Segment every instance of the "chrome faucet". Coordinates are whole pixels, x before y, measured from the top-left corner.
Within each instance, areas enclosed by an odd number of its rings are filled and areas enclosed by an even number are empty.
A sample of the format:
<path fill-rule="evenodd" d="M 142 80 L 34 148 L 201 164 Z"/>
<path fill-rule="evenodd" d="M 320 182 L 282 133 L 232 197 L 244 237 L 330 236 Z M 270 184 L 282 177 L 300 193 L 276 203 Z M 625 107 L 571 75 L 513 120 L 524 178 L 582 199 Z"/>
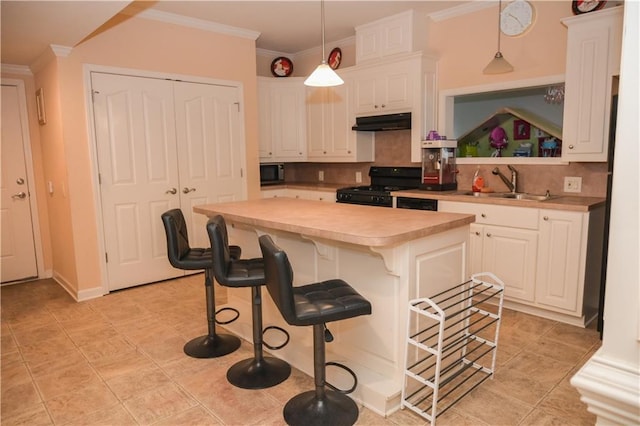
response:
<path fill-rule="evenodd" d="M 494 175 L 498 175 L 512 193 L 517 193 L 517 171 L 513 166 L 509 165 L 506 167 L 508 167 L 511 172 L 511 177 L 510 181 L 505 175 L 501 173 L 498 167 L 495 167 L 492 172 Z"/>

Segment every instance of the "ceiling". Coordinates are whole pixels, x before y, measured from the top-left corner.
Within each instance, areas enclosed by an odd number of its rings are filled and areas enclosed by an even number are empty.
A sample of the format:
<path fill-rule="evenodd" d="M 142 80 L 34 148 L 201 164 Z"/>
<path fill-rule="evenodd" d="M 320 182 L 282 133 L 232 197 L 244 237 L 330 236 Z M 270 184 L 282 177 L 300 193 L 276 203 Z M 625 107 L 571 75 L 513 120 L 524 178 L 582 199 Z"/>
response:
<path fill-rule="evenodd" d="M 1 25 L 1 64 L 30 65 L 51 45 L 71 47 L 76 46 L 124 8 L 134 11 L 144 9 L 227 25 L 259 33 L 256 43 L 256 48 L 292 54 L 321 45 L 320 12 L 320 1 L 315 0 L 259 1 L 117 1 L 1 1 L 0 3 Z M 438 12 L 470 3 L 470 1 L 441 0 L 415 1 L 325 0 L 325 36 L 327 44 L 356 35 L 353 27 L 410 9 L 426 17 L 430 13 Z"/>

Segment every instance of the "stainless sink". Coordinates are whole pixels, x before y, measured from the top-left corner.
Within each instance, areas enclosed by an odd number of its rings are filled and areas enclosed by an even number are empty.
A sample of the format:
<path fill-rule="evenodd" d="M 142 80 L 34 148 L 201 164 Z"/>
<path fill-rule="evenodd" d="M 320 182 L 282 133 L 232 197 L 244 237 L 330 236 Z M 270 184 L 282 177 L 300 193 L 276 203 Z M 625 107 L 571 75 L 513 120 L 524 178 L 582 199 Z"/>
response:
<path fill-rule="evenodd" d="M 519 200 L 542 201 L 549 200 L 552 196 L 543 195 L 539 195 L 524 193 L 504 193 L 497 195 L 499 198 L 514 199 Z"/>
<path fill-rule="evenodd" d="M 476 197 L 499 198 L 517 200 L 540 201 L 545 201 L 554 198 L 553 196 L 549 195 L 540 195 L 525 193 L 487 193 L 467 191 L 460 191 L 455 194 L 458 195 L 464 195 Z"/>

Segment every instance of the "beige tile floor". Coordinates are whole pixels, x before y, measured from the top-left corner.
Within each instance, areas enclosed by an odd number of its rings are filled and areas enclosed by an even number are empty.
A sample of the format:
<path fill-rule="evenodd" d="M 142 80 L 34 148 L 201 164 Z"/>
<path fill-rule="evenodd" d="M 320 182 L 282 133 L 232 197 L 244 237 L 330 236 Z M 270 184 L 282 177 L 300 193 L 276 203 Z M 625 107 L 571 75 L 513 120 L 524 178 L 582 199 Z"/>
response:
<path fill-rule="evenodd" d="M 77 303 L 51 279 L 1 287 L 1 422 L 2 426 L 17 425 L 283 425 L 282 408 L 288 399 L 301 391 L 314 388 L 312 378 L 295 369 L 288 381 L 267 390 L 245 390 L 232 387 L 226 380 L 226 370 L 234 362 L 252 356 L 252 347 L 245 341 L 239 351 L 219 359 L 191 359 L 182 352 L 183 344 L 193 337 L 206 333 L 203 276 L 188 277 L 116 292 L 94 300 Z M 579 328 L 507 310 L 502 321 L 496 375 L 465 397 L 438 419 L 438 425 L 593 425 L 595 421 L 568 380 L 601 344 L 596 330 Z M 423 418 L 404 409 L 384 418 L 362 407 L 358 425 L 419 425 L 427 423 Z M 224 288 L 217 287 L 217 299 L 225 300 Z"/>

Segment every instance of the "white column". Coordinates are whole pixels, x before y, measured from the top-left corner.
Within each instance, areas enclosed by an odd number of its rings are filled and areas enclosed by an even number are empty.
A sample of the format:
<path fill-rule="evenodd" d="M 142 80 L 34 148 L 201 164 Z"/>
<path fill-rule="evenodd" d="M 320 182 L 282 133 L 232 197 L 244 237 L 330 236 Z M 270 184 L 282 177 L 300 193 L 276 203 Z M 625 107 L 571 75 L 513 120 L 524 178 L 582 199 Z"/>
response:
<path fill-rule="evenodd" d="M 603 345 L 570 381 L 580 392 L 590 411 L 597 415 L 597 425 L 617 424 L 640 424 L 640 267 L 639 208 L 640 182 L 638 168 L 640 160 L 638 119 L 640 112 L 638 99 L 640 94 L 638 79 L 640 74 L 638 45 L 640 20 L 640 1 L 627 1 L 624 5 L 624 19 L 618 112 L 613 182 L 606 297 L 605 301 Z"/>

